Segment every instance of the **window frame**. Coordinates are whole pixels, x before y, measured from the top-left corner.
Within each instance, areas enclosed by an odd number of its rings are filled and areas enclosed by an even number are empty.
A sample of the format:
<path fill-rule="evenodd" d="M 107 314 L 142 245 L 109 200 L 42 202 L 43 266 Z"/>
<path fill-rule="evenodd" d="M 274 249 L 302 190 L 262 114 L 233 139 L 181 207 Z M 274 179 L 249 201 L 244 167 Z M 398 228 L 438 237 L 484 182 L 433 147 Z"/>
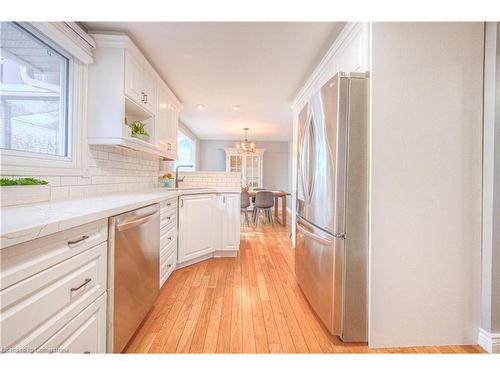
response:
<path fill-rule="evenodd" d="M 191 150 L 191 155 L 192 163 L 191 163 L 193 166 L 192 171 L 196 171 L 197 165 L 196 160 L 197 154 L 196 156 L 197 148 L 197 143 L 195 139 L 194 139 L 188 134 L 181 129 L 179 127 L 177 130 L 177 144 L 178 142 L 177 150 L 178 156 L 179 154 L 179 144 L 178 140 L 179 134 L 180 133 L 186 138 L 187 138 L 191 141 L 193 146 Z M 176 160 L 175 165 L 176 167 L 178 164 L 178 160 Z"/>
<path fill-rule="evenodd" d="M 18 150 L 0 149 L 1 167 L 1 174 L 19 176 L 28 175 L 32 176 L 51 175 L 59 176 L 64 175 L 85 175 L 86 170 L 84 160 L 85 133 L 87 82 L 87 64 L 76 57 L 65 48 L 61 47 L 62 43 L 68 45 L 67 41 L 68 35 L 54 24 L 58 23 L 38 23 L 18 22 L 17 24 L 56 51 L 68 59 L 67 86 L 67 96 L 66 100 L 67 110 L 67 156 L 54 155 Z"/>

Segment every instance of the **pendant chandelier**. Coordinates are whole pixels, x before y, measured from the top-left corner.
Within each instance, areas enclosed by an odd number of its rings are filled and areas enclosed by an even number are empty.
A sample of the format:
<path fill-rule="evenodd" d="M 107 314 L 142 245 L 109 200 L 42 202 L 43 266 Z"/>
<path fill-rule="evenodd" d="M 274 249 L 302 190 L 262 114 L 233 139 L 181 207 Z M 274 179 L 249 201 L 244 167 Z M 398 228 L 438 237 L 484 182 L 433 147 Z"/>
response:
<path fill-rule="evenodd" d="M 238 153 L 250 154 L 256 152 L 255 143 L 253 142 L 249 142 L 248 139 L 247 135 L 249 128 L 244 128 L 245 134 L 245 140 L 241 142 L 236 144 L 236 146 Z"/>

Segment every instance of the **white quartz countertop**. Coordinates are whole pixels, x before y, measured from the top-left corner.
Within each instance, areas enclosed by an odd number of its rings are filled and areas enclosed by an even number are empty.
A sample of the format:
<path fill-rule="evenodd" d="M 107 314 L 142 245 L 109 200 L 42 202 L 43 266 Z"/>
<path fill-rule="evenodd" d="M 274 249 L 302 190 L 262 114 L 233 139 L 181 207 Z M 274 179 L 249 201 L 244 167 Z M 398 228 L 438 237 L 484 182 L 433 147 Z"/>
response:
<path fill-rule="evenodd" d="M 109 195 L 93 198 L 47 202 L 31 205 L 6 207 L 1 209 L 0 242 L 0 249 L 34 239 L 97 220 L 109 217 L 145 206 L 159 202 L 163 200 L 189 194 L 230 193 L 239 193 L 242 189 L 233 187 L 213 188 L 184 188 L 175 190 L 162 188 L 138 192 Z"/>

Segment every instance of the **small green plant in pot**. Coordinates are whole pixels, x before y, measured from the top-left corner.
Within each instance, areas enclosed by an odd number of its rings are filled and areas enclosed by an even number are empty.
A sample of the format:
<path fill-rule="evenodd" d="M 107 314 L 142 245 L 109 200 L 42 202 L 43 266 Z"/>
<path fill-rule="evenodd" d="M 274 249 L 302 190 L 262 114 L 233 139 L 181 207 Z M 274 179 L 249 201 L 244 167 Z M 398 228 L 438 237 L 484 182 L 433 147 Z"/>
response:
<path fill-rule="evenodd" d="M 150 137 L 149 133 L 145 130 L 145 124 L 139 121 L 136 121 L 131 124 L 127 125 L 131 128 L 131 136 L 134 137 L 138 138 L 145 141 L 149 141 L 149 137 Z"/>

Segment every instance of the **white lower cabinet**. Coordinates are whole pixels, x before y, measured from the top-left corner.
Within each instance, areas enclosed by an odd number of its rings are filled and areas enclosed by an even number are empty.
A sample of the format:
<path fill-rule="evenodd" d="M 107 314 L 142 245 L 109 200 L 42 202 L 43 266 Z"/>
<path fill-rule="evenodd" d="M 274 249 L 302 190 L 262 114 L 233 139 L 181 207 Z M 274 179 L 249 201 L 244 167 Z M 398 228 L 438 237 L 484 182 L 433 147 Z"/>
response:
<path fill-rule="evenodd" d="M 173 198 L 160 202 L 160 271 L 159 286 L 162 287 L 169 277 L 175 268 L 177 263 L 177 198 Z"/>
<path fill-rule="evenodd" d="M 179 198 L 179 228 L 178 263 L 186 262 L 204 255 L 212 253 L 215 249 L 216 233 L 216 194 L 197 194 L 195 195 L 184 195 Z"/>
<path fill-rule="evenodd" d="M 92 348 L 84 351 L 103 352 L 106 332 L 105 317 L 99 310 L 105 310 L 105 305 L 101 306 L 98 301 L 105 300 L 107 283 L 107 219 L 98 221 L 51 235 L 2 249 L 0 255 L 0 273 L 2 277 L 0 288 L 0 349 L 6 352 L 35 352 L 40 350 L 58 352 L 61 348 L 57 345 L 64 345 L 67 352 L 81 352 L 80 348 Z M 96 303 L 99 307 L 94 318 L 83 319 L 80 325 L 71 322 Z M 67 327 L 76 325 L 73 330 Z"/>
<path fill-rule="evenodd" d="M 37 350 L 38 353 L 81 353 L 85 354 L 98 353 L 105 353 L 106 345 L 106 294 L 101 295 L 101 296 L 54 335 Z"/>
<path fill-rule="evenodd" d="M 184 195 L 179 198 L 179 235 L 178 264 L 189 264 L 198 259 L 202 260 L 211 254 L 217 256 L 234 256 L 239 249 L 240 239 L 240 193 L 221 193 L 219 194 L 210 194 Z"/>
<path fill-rule="evenodd" d="M 236 251 L 239 249 L 240 239 L 240 194 L 220 194 L 217 196 L 218 206 L 218 212 L 220 225 L 220 229 L 218 232 L 219 238 L 217 250 L 226 251 Z"/>

